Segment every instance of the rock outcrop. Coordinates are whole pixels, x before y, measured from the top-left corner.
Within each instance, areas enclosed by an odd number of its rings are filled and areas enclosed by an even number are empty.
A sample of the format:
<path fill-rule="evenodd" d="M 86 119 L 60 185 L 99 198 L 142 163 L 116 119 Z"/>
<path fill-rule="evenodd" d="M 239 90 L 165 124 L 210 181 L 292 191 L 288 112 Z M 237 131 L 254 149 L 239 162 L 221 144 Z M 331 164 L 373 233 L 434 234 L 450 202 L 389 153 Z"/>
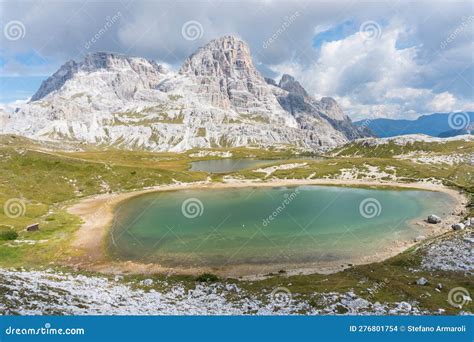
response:
<path fill-rule="evenodd" d="M 437 224 L 441 222 L 440 216 L 439 218 L 437 215 L 432 214 L 428 216 L 427 221 L 429 223 L 433 224 Z"/>
<path fill-rule="evenodd" d="M 249 48 L 245 42 L 233 36 L 226 36 L 212 41 L 189 57 L 177 73 L 171 72 L 154 62 L 146 59 L 105 52 L 88 54 L 82 62 L 69 61 L 43 83 L 31 100 L 3 119 L 5 123 L 0 129 L 0 133 L 13 133 L 43 140 L 84 142 L 130 149 L 145 149 L 157 151 L 183 151 L 187 149 L 244 146 L 295 146 L 312 150 L 327 149 L 367 135 L 353 124 L 333 99 L 324 98 L 317 102 L 292 76 L 284 75 L 278 83 L 262 77 L 253 65 Z"/>

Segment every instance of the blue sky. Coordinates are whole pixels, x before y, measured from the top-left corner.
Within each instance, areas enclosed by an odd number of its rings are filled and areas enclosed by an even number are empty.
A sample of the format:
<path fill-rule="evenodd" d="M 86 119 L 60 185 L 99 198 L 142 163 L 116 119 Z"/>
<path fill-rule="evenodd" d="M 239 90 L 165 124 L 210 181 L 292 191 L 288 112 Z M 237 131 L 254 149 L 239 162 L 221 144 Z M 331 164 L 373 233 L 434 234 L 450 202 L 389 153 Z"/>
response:
<path fill-rule="evenodd" d="M 353 21 L 346 21 L 348 22 L 343 22 L 332 27 L 325 27 L 321 28 L 322 31 L 316 33 L 313 39 L 313 47 L 316 49 L 320 49 L 323 44 L 328 42 L 340 40 L 358 31 L 359 29 L 358 25 Z"/>
<path fill-rule="evenodd" d="M 373 117 L 413 118 L 423 113 L 474 110 L 473 99 L 474 69 L 473 62 L 474 12 L 472 2 L 419 1 L 379 2 L 331 1 L 279 1 L 275 0 L 232 2 L 217 0 L 187 2 L 159 1 L 79 1 L 66 2 L 14 1 L 2 2 L 0 16 L 3 34 L 0 38 L 0 64 L 1 90 L 0 103 L 6 104 L 15 100 L 25 100 L 32 95 L 43 79 L 54 72 L 69 59 L 82 60 L 87 53 L 98 51 L 111 51 L 149 58 L 177 69 L 187 56 L 211 39 L 227 34 L 235 34 L 248 42 L 256 66 L 264 75 L 278 79 L 282 73 L 289 73 L 296 77 L 313 97 L 331 96 L 336 98 L 346 112 L 354 119 Z M 188 22 L 198 23 L 199 36 L 186 39 L 182 30 Z M 10 30 L 13 22 L 18 31 Z"/>
<path fill-rule="evenodd" d="M 42 81 L 48 77 L 46 76 L 16 76 L 12 77 L 7 76 L 3 77 L 0 77 L 0 102 L 5 104 L 14 102 L 18 100 L 27 100 L 34 94 L 41 84 Z"/>
<path fill-rule="evenodd" d="M 46 72 L 42 75 L 37 75 L 25 73 L 9 76 L 4 75 L 0 75 L 0 103 L 6 104 L 18 101 L 24 101 L 29 99 L 34 94 L 41 84 L 42 81 L 46 79 L 49 75 Z M 49 67 L 49 62 L 36 54 L 33 50 L 25 53 L 20 53 L 14 56 L 14 60 L 23 65 L 32 68 L 43 65 L 44 66 Z M 4 59 L 0 59 L 0 68 L 5 65 Z"/>

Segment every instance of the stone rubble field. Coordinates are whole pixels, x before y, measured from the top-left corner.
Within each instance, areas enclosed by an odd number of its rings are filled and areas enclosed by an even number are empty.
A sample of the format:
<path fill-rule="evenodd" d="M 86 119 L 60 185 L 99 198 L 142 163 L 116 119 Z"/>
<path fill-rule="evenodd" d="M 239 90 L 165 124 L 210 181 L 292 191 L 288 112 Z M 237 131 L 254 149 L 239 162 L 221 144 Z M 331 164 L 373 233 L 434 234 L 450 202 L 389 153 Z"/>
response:
<path fill-rule="evenodd" d="M 114 280 L 98 276 L 77 275 L 50 270 L 42 271 L 16 271 L 0 269 L 0 315 L 15 315 L 244 315 L 248 314 L 269 315 L 307 314 L 311 315 L 326 314 L 385 315 L 430 314 L 417 308 L 415 303 L 402 302 L 396 303 L 373 303 L 356 295 L 352 290 L 342 294 L 333 292 L 318 294 L 318 303 L 322 308 L 316 309 L 306 301 L 298 299 L 296 294 L 281 297 L 276 297 L 267 290 L 262 300 L 244 293 L 236 284 L 227 283 L 197 284 L 195 288 L 187 290 L 181 285 L 177 284 L 166 291 L 158 291 L 152 288 L 158 283 L 150 279 L 135 283 L 124 282 L 118 275 Z M 235 299 L 229 300 L 229 295 Z"/>
<path fill-rule="evenodd" d="M 422 262 L 422 268 L 429 270 L 461 271 L 466 272 L 471 275 L 474 274 L 474 234 L 472 231 L 468 231 L 463 234 L 459 234 L 450 239 L 445 240 L 429 247 L 425 256 Z"/>

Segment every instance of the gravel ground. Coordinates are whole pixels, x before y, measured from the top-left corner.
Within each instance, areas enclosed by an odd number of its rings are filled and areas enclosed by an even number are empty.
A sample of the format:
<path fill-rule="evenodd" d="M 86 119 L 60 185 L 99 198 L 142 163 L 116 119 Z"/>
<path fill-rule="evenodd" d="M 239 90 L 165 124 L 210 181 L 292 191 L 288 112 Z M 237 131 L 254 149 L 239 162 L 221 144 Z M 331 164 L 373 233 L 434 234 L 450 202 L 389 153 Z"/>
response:
<path fill-rule="evenodd" d="M 298 299 L 284 288 L 278 288 L 259 299 L 246 294 L 235 284 L 218 283 L 214 284 L 197 284 L 195 289 L 187 290 L 181 285 L 176 285 L 165 291 L 157 291 L 152 287 L 162 285 L 150 279 L 137 283 L 127 283 L 121 280 L 111 280 L 103 277 L 78 275 L 53 271 L 17 271 L 0 269 L 0 314 L 38 315 L 189 315 L 240 315 L 245 314 L 268 315 L 295 314 L 379 314 L 423 314 L 414 303 L 403 302 L 386 304 L 374 303 L 359 297 L 351 291 L 341 294 L 335 292 L 318 294 L 317 298 L 321 308 L 317 310 L 307 302 Z M 234 298 L 231 302 L 229 296 Z"/>
<path fill-rule="evenodd" d="M 470 274 L 474 274 L 474 233 L 471 229 L 461 234 L 458 234 L 451 238 L 435 244 L 429 247 L 426 254 L 423 259 L 422 264 L 422 268 L 429 270 L 443 270 L 464 271 Z"/>
<path fill-rule="evenodd" d="M 197 283 L 193 289 L 186 289 L 182 283 L 168 284 L 166 280 L 159 281 L 148 279 L 140 281 L 126 281 L 119 275 L 113 279 L 100 276 L 93 276 L 49 270 L 40 271 L 0 269 L 0 315 L 16 314 L 21 315 L 249 315 L 286 315 L 290 314 L 329 315 L 340 314 L 363 315 L 401 315 L 440 314 L 444 311 L 432 312 L 420 310 L 415 302 L 402 302 L 380 303 L 361 298 L 352 291 L 342 292 L 315 293 L 310 303 L 285 288 L 265 289 L 260 296 L 249 294 L 233 283 L 220 282 L 216 283 Z M 421 264 L 421 269 L 430 270 L 447 270 L 462 271 L 469 275 L 474 274 L 474 231 L 470 229 L 453 235 L 446 239 L 427 246 Z M 369 293 L 377 292 L 377 288 L 369 289 Z"/>

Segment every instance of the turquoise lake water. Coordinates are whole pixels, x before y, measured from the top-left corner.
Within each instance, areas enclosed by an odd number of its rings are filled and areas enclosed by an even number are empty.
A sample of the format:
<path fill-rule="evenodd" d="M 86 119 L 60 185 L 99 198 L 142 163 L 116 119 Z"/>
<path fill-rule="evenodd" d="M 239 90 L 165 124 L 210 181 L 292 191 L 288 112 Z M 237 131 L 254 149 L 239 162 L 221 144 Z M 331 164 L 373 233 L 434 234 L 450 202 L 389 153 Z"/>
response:
<path fill-rule="evenodd" d="M 345 260 L 373 255 L 400 240 L 410 240 L 424 233 L 424 228 L 413 223 L 433 213 L 443 216 L 448 213 L 454 204 L 452 198 L 443 193 L 413 190 L 382 190 L 328 186 L 299 186 L 292 187 L 208 189 L 150 193 L 127 200 L 117 207 L 109 240 L 109 250 L 112 257 L 117 259 L 159 263 L 165 266 L 217 266 L 248 264 L 296 263 L 301 264 Z"/>

